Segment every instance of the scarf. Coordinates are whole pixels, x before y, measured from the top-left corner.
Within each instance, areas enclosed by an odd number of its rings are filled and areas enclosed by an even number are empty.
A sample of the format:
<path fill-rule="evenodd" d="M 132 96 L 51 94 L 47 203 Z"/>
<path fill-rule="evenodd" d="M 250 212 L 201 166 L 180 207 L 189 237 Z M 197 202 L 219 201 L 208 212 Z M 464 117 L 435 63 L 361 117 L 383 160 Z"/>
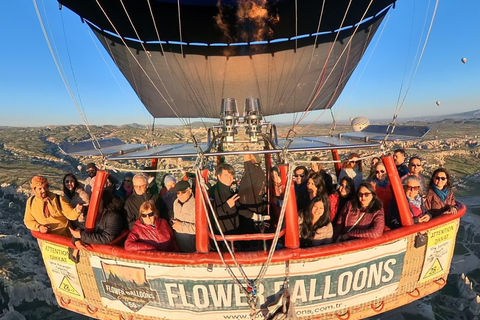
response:
<path fill-rule="evenodd" d="M 372 180 L 374 181 L 376 185 L 380 186 L 382 188 L 386 188 L 388 184 L 389 181 L 387 177 L 383 182 L 378 180 L 376 177 Z"/>
<path fill-rule="evenodd" d="M 411 199 L 412 198 L 407 198 L 407 199 L 411 204 L 417 208 L 419 208 L 420 210 L 422 203 L 422 199 L 420 195 L 417 195 L 415 198 Z"/>
<path fill-rule="evenodd" d="M 444 203 L 449 193 L 449 189 L 446 187 L 442 190 L 438 189 L 438 187 L 434 185 L 433 184 L 432 188 L 435 193 L 440 199 Z"/>

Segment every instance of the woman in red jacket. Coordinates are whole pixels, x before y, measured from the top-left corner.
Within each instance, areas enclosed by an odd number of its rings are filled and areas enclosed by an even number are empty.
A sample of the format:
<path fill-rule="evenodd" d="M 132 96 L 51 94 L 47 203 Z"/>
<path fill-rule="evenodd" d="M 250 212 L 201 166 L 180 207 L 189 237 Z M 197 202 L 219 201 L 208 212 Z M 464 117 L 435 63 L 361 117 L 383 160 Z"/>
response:
<path fill-rule="evenodd" d="M 138 219 L 135 223 L 125 242 L 125 249 L 129 251 L 149 250 L 166 251 L 179 251 L 173 232 L 167 221 L 159 217 L 159 213 L 153 201 L 146 201 L 140 206 Z"/>

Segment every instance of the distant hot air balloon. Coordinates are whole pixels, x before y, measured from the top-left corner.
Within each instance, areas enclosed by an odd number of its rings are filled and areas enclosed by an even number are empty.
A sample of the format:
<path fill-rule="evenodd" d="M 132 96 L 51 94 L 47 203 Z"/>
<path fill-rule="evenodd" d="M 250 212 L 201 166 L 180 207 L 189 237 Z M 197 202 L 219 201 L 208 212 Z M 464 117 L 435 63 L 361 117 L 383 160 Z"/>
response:
<path fill-rule="evenodd" d="M 441 102 L 440 101 L 436 101 L 436 105 L 439 106 L 440 106 Z"/>
<path fill-rule="evenodd" d="M 357 117 L 353 119 L 351 117 L 350 119 L 352 128 L 354 132 L 359 132 L 370 125 L 370 123 L 368 119 L 364 117 Z"/>
<path fill-rule="evenodd" d="M 464 56 L 461 60 L 461 62 L 465 64 L 467 60 Z"/>

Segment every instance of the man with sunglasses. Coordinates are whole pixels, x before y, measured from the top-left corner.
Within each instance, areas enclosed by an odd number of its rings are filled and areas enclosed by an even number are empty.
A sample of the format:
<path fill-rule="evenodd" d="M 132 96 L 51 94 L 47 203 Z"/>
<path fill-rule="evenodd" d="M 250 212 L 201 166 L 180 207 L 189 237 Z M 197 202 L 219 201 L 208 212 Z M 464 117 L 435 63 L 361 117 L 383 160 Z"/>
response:
<path fill-rule="evenodd" d="M 24 219 L 24 222 L 28 229 L 45 233 L 50 233 L 67 236 L 70 236 L 68 229 L 69 220 L 76 220 L 81 212 L 83 207 L 80 203 L 75 208 L 71 207 L 64 197 L 59 196 L 49 190 L 49 184 L 47 178 L 38 175 L 31 178 L 30 185 L 34 194 L 27 201 Z"/>
<path fill-rule="evenodd" d="M 310 201 L 308 195 L 307 189 L 308 171 L 305 166 L 297 166 L 294 170 L 294 175 L 293 177 L 295 193 L 297 205 L 297 210 L 299 211 L 305 209 L 308 205 Z"/>
<path fill-rule="evenodd" d="M 172 227 L 174 231 L 175 238 L 182 252 L 196 252 L 195 227 L 195 199 L 190 184 L 186 181 L 180 181 L 175 185 L 174 190 L 177 195 L 177 197 L 173 205 L 173 212 Z"/>
<path fill-rule="evenodd" d="M 409 160 L 408 166 L 409 172 L 401 178 L 401 182 L 405 179 L 410 176 L 414 176 L 418 178 L 420 181 L 420 195 L 424 195 L 424 194 L 426 190 L 424 177 L 419 173 L 422 171 L 422 161 L 420 157 L 418 156 L 412 156 Z"/>

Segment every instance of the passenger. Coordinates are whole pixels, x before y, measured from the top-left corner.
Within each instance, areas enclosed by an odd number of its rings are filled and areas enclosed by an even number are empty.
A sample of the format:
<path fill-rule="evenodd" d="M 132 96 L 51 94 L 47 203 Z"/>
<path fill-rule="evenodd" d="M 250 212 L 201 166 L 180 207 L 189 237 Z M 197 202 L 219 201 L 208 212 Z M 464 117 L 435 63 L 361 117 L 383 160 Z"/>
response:
<path fill-rule="evenodd" d="M 31 178 L 30 185 L 34 194 L 26 201 L 26 208 L 24 218 L 24 222 L 27 228 L 31 230 L 38 231 L 42 233 L 50 233 L 59 235 L 70 236 L 68 229 L 69 220 L 76 220 L 82 211 L 82 205 L 78 204 L 73 208 L 64 197 L 59 196 L 54 193 L 49 191 L 49 184 L 47 178 L 38 175 Z"/>
<path fill-rule="evenodd" d="M 330 219 L 330 203 L 326 194 L 314 198 L 311 202 L 306 210 L 300 212 L 298 219 L 299 224 L 300 246 L 301 248 L 332 243 L 333 229 Z"/>
<path fill-rule="evenodd" d="M 182 252 L 196 252 L 196 240 L 195 233 L 196 235 L 195 223 L 196 215 L 195 204 L 195 200 L 191 186 L 187 181 L 180 181 L 175 185 L 174 191 L 177 195 L 177 198 L 174 203 L 172 226 L 176 241 L 179 247 Z"/>
<path fill-rule="evenodd" d="M 153 201 L 150 200 L 145 202 L 140 206 L 138 219 L 135 223 L 125 242 L 125 250 L 130 251 L 148 250 L 167 251 L 171 252 L 175 251 L 179 251 L 172 229 L 166 220 L 159 217 L 159 213 Z"/>
<path fill-rule="evenodd" d="M 86 166 L 86 171 L 88 176 L 84 183 L 85 187 L 85 189 L 88 195 L 91 196 L 92 190 L 94 185 L 96 173 L 97 173 L 97 168 L 95 164 L 96 163 L 88 163 Z"/>
<path fill-rule="evenodd" d="M 108 244 L 120 235 L 123 230 L 123 221 L 121 215 L 118 213 L 121 208 L 121 204 L 112 192 L 108 190 L 104 190 L 98 207 L 97 216 L 93 232 L 90 233 L 84 230 L 83 231 L 70 228 L 69 229 L 73 237 L 72 242 L 79 249 L 86 250 L 88 244 Z"/>
<path fill-rule="evenodd" d="M 63 178 L 63 194 L 66 199 L 73 208 L 78 204 L 82 204 L 83 208 L 77 220 L 72 221 L 72 225 L 75 229 L 83 225 L 85 221 L 87 210 L 89 203 L 89 196 L 83 188 L 78 181 L 76 177 L 73 173 L 67 173 Z"/>
<path fill-rule="evenodd" d="M 117 188 L 116 194 L 120 196 L 125 200 L 133 193 L 133 173 L 129 172 L 127 172 L 124 177 L 122 183 L 118 189 Z"/>
<path fill-rule="evenodd" d="M 171 174 L 167 173 L 169 174 L 165 174 L 162 179 L 162 187 L 159 193 L 160 197 L 164 195 L 168 190 L 172 190 L 174 187 L 176 183 L 176 180 Z M 168 182 L 168 188 L 167 185 L 167 180 Z M 174 182 L 172 186 L 172 181 Z M 171 179 L 172 177 L 173 179 L 173 180 Z"/>
<path fill-rule="evenodd" d="M 151 195 L 155 195 L 159 194 L 159 190 L 158 186 L 156 182 L 156 171 L 151 171 L 155 169 L 149 166 L 147 167 L 146 167 L 143 169 L 148 171 L 146 172 L 148 185 L 147 188 L 147 192 L 151 194 Z"/>
<path fill-rule="evenodd" d="M 166 207 L 161 198 L 157 195 L 152 195 L 147 193 L 147 177 L 142 174 L 137 174 L 132 178 L 133 182 L 134 192 L 128 198 L 125 203 L 125 207 L 128 225 L 131 230 L 134 224 L 137 219 L 139 213 L 139 209 L 142 203 L 146 201 L 151 200 L 154 202 L 157 209 L 160 213 L 160 217 L 165 219 L 169 222 L 168 214 L 165 208 Z"/>
<path fill-rule="evenodd" d="M 321 174 L 325 184 L 325 186 L 329 195 L 333 193 L 334 191 L 333 181 L 332 176 L 325 171 L 322 164 L 317 162 L 311 162 L 310 166 L 311 166 L 309 173 L 311 173 L 315 172 Z M 318 156 L 313 156 L 310 161 L 319 161 L 321 160 Z"/>
<path fill-rule="evenodd" d="M 400 178 L 407 174 L 409 170 L 405 164 L 404 164 L 406 156 L 406 153 L 404 149 L 396 149 L 394 152 L 393 158 L 398 172 Z"/>
<path fill-rule="evenodd" d="M 431 219 L 431 215 L 427 212 L 425 208 L 423 199 L 421 195 L 422 188 L 420 179 L 414 175 L 408 175 L 402 182 L 409 207 L 411 213 L 415 224 L 423 222 L 427 222 Z M 390 209 L 391 221 L 390 226 L 393 230 L 402 226 L 398 207 L 397 203 L 394 198 L 390 205 Z"/>
<path fill-rule="evenodd" d="M 210 199 L 221 229 L 224 234 L 234 234 L 238 233 L 239 223 L 237 204 L 239 197 L 231 188 L 231 186 L 234 180 L 234 169 L 230 164 L 222 163 L 217 166 L 217 183 L 209 189 Z M 213 225 L 215 229 L 215 234 L 220 233 L 213 219 L 211 219 Z"/>
<path fill-rule="evenodd" d="M 338 177 L 338 181 L 340 181 L 344 176 L 348 176 L 354 180 L 355 187 L 357 190 L 360 184 L 361 184 L 363 180 L 362 173 L 362 162 L 363 161 L 359 160 L 359 155 L 356 153 L 351 153 L 349 156 L 347 161 L 343 163 L 342 168 L 340 172 Z"/>
<path fill-rule="evenodd" d="M 373 186 L 368 182 L 363 182 L 359 187 L 355 198 L 346 205 L 340 214 L 335 226 L 334 227 L 334 239 L 341 241 L 358 238 L 367 238 L 372 239 L 381 237 L 383 233 L 385 225 L 385 221 L 382 202 L 377 196 Z"/>
<path fill-rule="evenodd" d="M 457 214 L 457 207 L 456 203 L 455 198 L 451 189 L 451 180 L 450 176 L 448 172 L 445 168 L 439 168 L 433 172 L 432 177 L 429 184 L 429 188 L 425 200 L 425 208 L 431 215 L 433 217 L 439 216 L 443 214 Z"/>
<path fill-rule="evenodd" d="M 409 176 L 414 176 L 418 177 L 421 183 L 421 195 L 424 195 L 424 192 L 426 192 L 426 186 L 424 177 L 419 173 L 422 171 L 422 161 L 420 157 L 416 156 L 412 156 L 409 160 L 409 162 L 408 166 L 409 172 L 401 178 L 402 180 Z"/>
<path fill-rule="evenodd" d="M 382 160 L 378 157 L 374 157 L 371 159 L 370 166 L 370 171 L 368 176 L 366 180 L 369 181 L 370 181 L 374 178 L 376 173 L 375 172 L 375 167 L 378 162 Z"/>
<path fill-rule="evenodd" d="M 314 198 L 320 196 L 327 195 L 328 197 L 328 192 L 325 185 L 322 175 L 314 172 L 309 174 L 308 177 L 306 187 L 307 185 L 307 191 L 309 198 L 309 202 Z"/>
<path fill-rule="evenodd" d="M 173 218 L 173 208 L 174 202 L 177 198 L 177 194 L 174 189 L 177 183 L 177 181 L 173 175 L 167 175 L 164 179 L 165 188 L 166 190 L 161 197 L 168 213 L 168 221 L 171 221 Z"/>
<path fill-rule="evenodd" d="M 355 187 L 353 179 L 347 176 L 345 176 L 339 181 L 337 190 L 333 194 L 329 196 L 331 207 L 331 220 L 334 225 L 340 213 L 343 209 L 346 204 L 353 199 L 356 193 L 355 191 Z"/>
<path fill-rule="evenodd" d="M 308 169 L 304 166 L 297 166 L 294 170 L 294 185 L 297 207 L 298 211 L 304 210 L 308 205 L 309 201 L 307 189 L 307 182 L 308 174 L 307 176 Z"/>
<path fill-rule="evenodd" d="M 255 154 L 246 154 L 244 157 L 244 173 L 241 179 L 238 191 L 238 207 L 241 233 L 246 234 L 259 232 L 255 227 L 255 221 L 262 220 L 260 216 L 266 215 L 266 204 L 264 198 L 265 194 L 266 178 L 265 173 L 261 166 L 261 159 L 259 155 Z M 260 228 L 264 227 L 259 225 Z"/>
<path fill-rule="evenodd" d="M 383 204 L 385 220 L 388 227 L 390 227 L 390 223 L 391 219 L 389 212 L 391 202 L 393 198 L 393 191 L 384 165 L 382 162 L 378 162 L 375 168 L 375 176 L 371 182 L 375 190 L 378 197 L 382 202 Z"/>
<path fill-rule="evenodd" d="M 276 225 L 281 212 L 281 208 L 283 203 L 284 193 L 284 187 L 281 180 L 280 171 L 278 167 L 272 167 L 270 170 L 270 181 L 271 203 L 271 212 L 273 212 L 272 219 L 272 226 Z"/>

